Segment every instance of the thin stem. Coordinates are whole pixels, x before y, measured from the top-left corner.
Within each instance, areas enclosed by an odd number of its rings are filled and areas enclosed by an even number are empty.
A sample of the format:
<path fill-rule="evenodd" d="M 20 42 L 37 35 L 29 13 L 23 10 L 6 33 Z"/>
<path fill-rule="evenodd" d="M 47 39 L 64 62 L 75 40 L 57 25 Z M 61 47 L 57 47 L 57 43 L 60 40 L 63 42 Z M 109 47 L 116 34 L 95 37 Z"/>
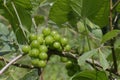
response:
<path fill-rule="evenodd" d="M 0 70 L 0 75 L 12 64 L 23 56 L 24 55 L 19 55 L 12 60 L 5 66 Z"/>
<path fill-rule="evenodd" d="M 6 4 L 4 4 L 4 6 L 9 13 L 11 17 L 12 16 L 13 16 L 12 12 L 10 11 Z"/>
<path fill-rule="evenodd" d="M 112 10 L 116 8 L 115 7 L 120 3 L 120 0 L 116 0 L 118 1 L 113 5 Z"/>
<path fill-rule="evenodd" d="M 18 13 L 16 8 L 13 2 L 11 2 L 13 8 L 15 12 L 20 26 L 19 26 L 21 29 L 25 37 L 26 37 L 26 35 L 24 31 L 22 23 Z"/>
<path fill-rule="evenodd" d="M 13 63 L 12 64 L 12 65 L 17 67 L 24 68 L 31 69 L 38 68 L 31 65 L 27 65 L 21 64 L 15 62 Z M 0 57 L 0 61 L 4 61 L 5 63 L 9 63 L 9 61 L 4 59 L 3 57 Z"/>
<path fill-rule="evenodd" d="M 2 0 L 4 1 L 4 5 L 6 5 L 6 0 Z"/>
<path fill-rule="evenodd" d="M 109 21 L 110 31 L 114 30 L 113 29 L 112 18 L 113 20 L 112 15 L 112 10 L 113 12 L 112 8 L 112 4 L 113 6 L 112 0 L 110 0 L 110 8 Z"/>
<path fill-rule="evenodd" d="M 96 69 L 100 68 L 101 69 L 103 69 L 103 68 L 98 62 L 94 61 L 95 62 L 93 65 L 92 60 L 86 60 L 86 64 L 87 63 L 94 67 L 94 65 L 97 67 L 99 67 Z M 107 71 L 114 74 L 118 76 L 120 76 L 120 74 L 114 72 L 109 69 L 106 69 L 106 71 Z"/>
<path fill-rule="evenodd" d="M 89 35 L 88 34 L 89 34 L 87 29 L 86 20 L 84 19 L 83 18 L 84 22 L 85 30 L 87 34 L 87 40 L 88 44 L 89 50 L 91 50 L 91 47 L 89 39 Z"/>
<path fill-rule="evenodd" d="M 18 67 L 23 65 L 19 65 L 14 62 L 20 59 L 20 58 L 24 56 L 24 55 L 21 54 L 19 55 L 12 60 L 0 70 L 0 76 L 10 65 L 14 64 L 12 65 L 17 65 Z M 49 51 L 49 55 L 52 53 L 58 53 L 54 55 L 57 55 L 69 57 L 75 59 L 77 59 L 77 56 L 75 55 L 72 54 L 74 53 L 69 53 L 63 52 L 63 54 L 60 53 L 62 52 Z M 39 68 L 37 67 L 28 67 L 31 68 Z M 24 66 L 22 67 L 26 67 L 28 66 Z M 41 74 L 41 73 L 42 72 L 38 73 Z"/>
<path fill-rule="evenodd" d="M 113 63 L 114 67 L 114 71 L 116 74 L 118 70 L 117 69 L 117 61 L 115 52 L 114 47 L 115 38 L 114 38 L 110 40 L 112 53 Z M 109 21 L 110 31 L 112 31 L 114 29 L 113 24 L 113 18 L 112 17 L 113 11 L 112 4 L 113 6 L 112 0 L 110 0 L 110 12 Z"/>
<path fill-rule="evenodd" d="M 39 80 L 43 80 L 43 73 L 44 69 L 41 68 L 41 74 L 40 72 L 39 77 L 40 75 Z"/>
<path fill-rule="evenodd" d="M 85 31 L 87 32 L 87 39 L 89 50 L 91 50 L 91 47 L 89 39 L 89 35 L 88 34 L 89 34 L 87 30 L 87 28 L 86 21 L 84 19 Z"/>
<path fill-rule="evenodd" d="M 16 14 L 18 20 L 21 28 L 22 28 L 21 25 L 22 27 L 22 23 L 18 13 L 16 8 L 13 2 L 11 2 L 13 8 Z"/>
<path fill-rule="evenodd" d="M 37 25 L 36 25 L 34 17 L 33 16 L 32 20 L 36 33 L 38 32 Z"/>

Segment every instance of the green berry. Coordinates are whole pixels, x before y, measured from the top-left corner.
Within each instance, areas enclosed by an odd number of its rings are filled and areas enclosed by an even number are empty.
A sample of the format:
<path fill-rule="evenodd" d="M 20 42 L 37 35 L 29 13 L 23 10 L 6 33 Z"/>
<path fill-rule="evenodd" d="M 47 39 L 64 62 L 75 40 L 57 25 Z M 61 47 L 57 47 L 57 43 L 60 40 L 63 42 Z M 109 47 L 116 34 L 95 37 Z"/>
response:
<path fill-rule="evenodd" d="M 43 52 L 42 51 L 39 55 L 39 58 L 42 60 L 46 60 L 48 57 L 47 53 Z"/>
<path fill-rule="evenodd" d="M 73 66 L 73 62 L 69 60 L 69 61 L 66 62 L 66 69 L 71 69 Z"/>
<path fill-rule="evenodd" d="M 59 33 L 57 31 L 53 31 L 52 30 L 51 35 L 54 36 Z"/>
<path fill-rule="evenodd" d="M 38 66 L 41 68 L 44 68 L 46 65 L 46 61 L 42 60 L 39 60 Z"/>
<path fill-rule="evenodd" d="M 68 58 L 66 57 L 61 57 L 61 62 L 67 62 L 68 60 Z"/>
<path fill-rule="evenodd" d="M 54 48 L 59 49 L 61 48 L 61 44 L 58 42 L 54 42 L 53 45 Z"/>
<path fill-rule="evenodd" d="M 38 40 L 39 44 L 43 44 L 44 42 L 44 38 L 41 36 L 37 36 L 37 42 Z"/>
<path fill-rule="evenodd" d="M 54 41 L 53 37 L 49 35 L 45 37 L 45 43 L 48 45 L 52 44 Z"/>
<path fill-rule="evenodd" d="M 40 45 L 38 40 L 33 40 L 30 45 L 32 48 L 39 48 L 39 44 Z"/>
<path fill-rule="evenodd" d="M 34 48 L 35 49 L 30 50 L 29 55 L 31 57 L 38 57 L 39 55 L 39 50 Z"/>
<path fill-rule="evenodd" d="M 39 50 L 41 52 L 47 52 L 48 50 L 47 46 L 45 45 L 40 45 Z"/>
<path fill-rule="evenodd" d="M 29 40 L 32 41 L 37 39 L 37 35 L 32 33 L 31 33 L 29 37 Z"/>
<path fill-rule="evenodd" d="M 64 48 L 64 51 L 70 51 L 71 50 L 71 46 L 70 45 L 66 45 Z"/>
<path fill-rule="evenodd" d="M 55 41 L 60 41 L 61 37 L 59 34 L 57 34 L 53 36 Z"/>
<path fill-rule="evenodd" d="M 31 49 L 32 48 L 28 45 L 24 45 L 22 48 L 22 50 L 24 53 L 28 53 Z"/>
<path fill-rule="evenodd" d="M 68 39 L 66 38 L 61 38 L 61 43 L 64 47 L 67 43 L 68 45 Z"/>
<path fill-rule="evenodd" d="M 44 28 L 42 32 L 44 36 L 46 36 L 50 34 L 51 32 L 50 28 Z"/>
<path fill-rule="evenodd" d="M 32 65 L 37 66 L 38 66 L 39 60 L 40 59 L 34 59 L 32 60 L 31 61 Z"/>

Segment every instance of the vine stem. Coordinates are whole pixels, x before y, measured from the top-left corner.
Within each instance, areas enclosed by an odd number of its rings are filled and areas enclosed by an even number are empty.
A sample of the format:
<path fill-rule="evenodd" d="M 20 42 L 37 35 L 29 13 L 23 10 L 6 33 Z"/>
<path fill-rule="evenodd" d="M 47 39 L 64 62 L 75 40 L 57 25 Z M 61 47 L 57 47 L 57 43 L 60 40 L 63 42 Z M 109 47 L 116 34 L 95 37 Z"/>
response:
<path fill-rule="evenodd" d="M 23 56 L 21 53 L 20 55 L 19 55 L 13 59 L 0 70 L 0 75 L 12 64 Z"/>
<path fill-rule="evenodd" d="M 114 71 L 116 74 L 118 70 L 117 69 L 117 61 L 114 47 L 115 38 L 114 38 L 110 40 L 111 45 L 112 49 L 111 47 L 112 53 L 113 63 L 114 67 Z M 112 17 L 113 11 L 114 7 L 113 9 L 113 4 L 112 0 L 110 0 L 110 5 L 109 9 L 110 9 L 109 17 L 109 21 L 110 31 L 112 31 L 114 29 L 113 24 L 113 18 Z M 117 3 L 118 3 L 118 2 L 117 1 Z M 116 3 L 115 2 L 115 4 L 116 4 Z"/>

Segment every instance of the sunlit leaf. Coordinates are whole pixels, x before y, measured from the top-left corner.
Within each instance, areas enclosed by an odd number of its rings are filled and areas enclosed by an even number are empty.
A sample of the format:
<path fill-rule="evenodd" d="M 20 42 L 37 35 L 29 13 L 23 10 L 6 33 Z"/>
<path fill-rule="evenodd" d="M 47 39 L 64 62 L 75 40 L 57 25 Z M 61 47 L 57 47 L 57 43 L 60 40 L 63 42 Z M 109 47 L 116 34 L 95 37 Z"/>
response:
<path fill-rule="evenodd" d="M 102 51 L 99 51 L 99 55 L 100 63 L 104 70 L 106 70 L 109 66 L 108 62 L 105 55 Z"/>
<path fill-rule="evenodd" d="M 104 35 L 102 39 L 101 43 L 104 43 L 109 40 L 117 36 L 120 32 L 120 30 L 113 30 L 109 32 Z"/>
<path fill-rule="evenodd" d="M 85 63 L 85 60 L 89 59 L 91 57 L 95 54 L 97 53 L 97 49 L 93 49 L 93 50 L 83 53 L 83 55 L 78 58 L 78 64 L 81 65 Z"/>
<path fill-rule="evenodd" d="M 83 71 L 75 75 L 72 79 L 73 80 L 108 80 L 108 79 L 105 72 L 103 71 L 93 71 L 87 70 L 89 71 Z"/>

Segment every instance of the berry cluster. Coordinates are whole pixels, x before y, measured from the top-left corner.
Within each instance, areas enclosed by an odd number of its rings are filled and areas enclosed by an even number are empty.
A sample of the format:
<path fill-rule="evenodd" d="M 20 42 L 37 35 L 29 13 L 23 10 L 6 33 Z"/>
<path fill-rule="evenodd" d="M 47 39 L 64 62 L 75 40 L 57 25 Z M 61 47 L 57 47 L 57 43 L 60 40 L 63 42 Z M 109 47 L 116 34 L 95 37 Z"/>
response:
<path fill-rule="evenodd" d="M 23 45 L 22 50 L 24 53 L 24 54 L 28 53 L 28 54 L 32 59 L 32 61 L 31 61 L 34 66 L 40 67 L 42 68 L 46 66 L 46 64 L 48 57 L 48 53 L 49 49 L 60 51 L 70 51 L 71 49 L 71 47 L 68 43 L 68 39 L 63 37 L 61 37 L 61 35 L 56 31 L 51 31 L 51 29 L 49 28 L 44 28 L 42 31 L 42 33 L 37 35 L 35 34 L 30 34 L 29 38 L 30 44 L 28 45 Z"/>

